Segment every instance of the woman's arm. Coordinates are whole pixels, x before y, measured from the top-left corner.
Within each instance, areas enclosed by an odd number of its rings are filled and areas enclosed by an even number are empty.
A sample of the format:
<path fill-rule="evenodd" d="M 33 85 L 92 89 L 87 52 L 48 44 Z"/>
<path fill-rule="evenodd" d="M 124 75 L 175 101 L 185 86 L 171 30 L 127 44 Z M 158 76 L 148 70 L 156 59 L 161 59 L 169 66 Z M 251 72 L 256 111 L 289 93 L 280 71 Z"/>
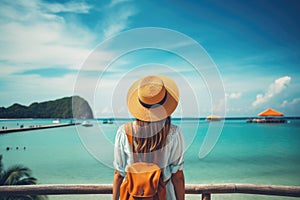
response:
<path fill-rule="evenodd" d="M 172 174 L 172 175 L 171 179 L 173 184 L 175 193 L 176 195 L 176 199 L 179 200 L 184 200 L 185 198 L 185 186 L 184 175 L 182 170 L 178 170 L 176 173 Z"/>
<path fill-rule="evenodd" d="M 120 191 L 120 187 L 123 181 L 124 177 L 121 175 L 119 173 L 116 169 L 114 172 L 113 188 L 113 195 L 112 199 L 114 200 L 118 200 L 119 198 Z"/>

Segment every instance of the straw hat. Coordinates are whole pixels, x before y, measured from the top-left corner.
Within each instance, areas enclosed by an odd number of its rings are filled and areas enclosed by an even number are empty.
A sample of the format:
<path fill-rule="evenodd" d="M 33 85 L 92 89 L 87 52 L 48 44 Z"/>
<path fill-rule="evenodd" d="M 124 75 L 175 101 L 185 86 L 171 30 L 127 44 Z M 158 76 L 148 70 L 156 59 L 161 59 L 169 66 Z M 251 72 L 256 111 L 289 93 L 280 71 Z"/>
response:
<path fill-rule="evenodd" d="M 129 110 L 133 116 L 140 120 L 149 122 L 158 121 L 166 118 L 172 114 L 176 108 L 178 104 L 179 98 L 179 93 L 178 88 L 176 84 L 173 80 L 168 77 L 159 75 L 150 75 L 142 78 L 133 83 L 129 89 L 127 96 L 127 105 Z"/>

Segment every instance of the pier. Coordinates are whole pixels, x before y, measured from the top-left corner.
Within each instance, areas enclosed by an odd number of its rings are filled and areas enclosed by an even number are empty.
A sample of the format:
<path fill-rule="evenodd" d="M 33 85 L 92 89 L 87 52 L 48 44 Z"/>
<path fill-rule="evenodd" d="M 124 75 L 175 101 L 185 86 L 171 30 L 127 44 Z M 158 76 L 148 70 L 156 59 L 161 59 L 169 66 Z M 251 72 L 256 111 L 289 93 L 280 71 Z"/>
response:
<path fill-rule="evenodd" d="M 70 126 L 72 126 L 80 124 L 80 123 L 71 122 L 69 123 L 61 123 L 57 124 L 41 125 L 33 126 L 20 128 L 16 128 L 0 130 L 0 134 L 3 134 L 17 132 L 27 131 L 36 130 L 45 129 L 54 128 Z"/>

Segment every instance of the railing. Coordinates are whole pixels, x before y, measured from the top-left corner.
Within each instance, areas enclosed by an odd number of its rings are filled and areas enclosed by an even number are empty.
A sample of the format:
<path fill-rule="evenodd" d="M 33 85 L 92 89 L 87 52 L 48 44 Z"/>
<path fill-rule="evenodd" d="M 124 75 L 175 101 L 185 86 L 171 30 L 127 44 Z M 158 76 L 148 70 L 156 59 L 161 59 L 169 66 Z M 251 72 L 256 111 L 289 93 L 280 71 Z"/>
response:
<path fill-rule="evenodd" d="M 291 186 L 269 185 L 245 184 L 187 184 L 185 187 L 186 194 L 202 194 L 202 200 L 211 200 L 211 194 L 223 194 L 234 193 L 249 194 L 268 195 L 283 196 L 296 197 L 300 197 L 300 186 Z M 71 194 L 75 195 L 80 194 L 112 194 L 112 184 L 52 184 L 50 185 L 33 185 L 11 186 L 0 186 L 0 195 L 56 195 Z"/>

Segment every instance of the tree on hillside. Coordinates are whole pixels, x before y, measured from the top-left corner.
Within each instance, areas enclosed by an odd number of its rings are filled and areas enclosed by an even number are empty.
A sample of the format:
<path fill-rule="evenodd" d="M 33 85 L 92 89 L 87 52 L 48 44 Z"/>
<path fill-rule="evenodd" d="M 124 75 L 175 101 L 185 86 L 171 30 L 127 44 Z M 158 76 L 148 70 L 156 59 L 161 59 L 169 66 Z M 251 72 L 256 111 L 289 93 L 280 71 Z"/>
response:
<path fill-rule="evenodd" d="M 32 185 L 37 184 L 37 179 L 31 176 L 31 170 L 28 168 L 21 165 L 16 165 L 9 167 L 6 171 L 4 168 L 2 161 L 2 156 L 0 153 L 0 186 L 9 185 Z M 43 200 L 48 198 L 46 196 L 38 195 L 8 195 L 4 196 L 0 196 L 0 200 Z"/>

